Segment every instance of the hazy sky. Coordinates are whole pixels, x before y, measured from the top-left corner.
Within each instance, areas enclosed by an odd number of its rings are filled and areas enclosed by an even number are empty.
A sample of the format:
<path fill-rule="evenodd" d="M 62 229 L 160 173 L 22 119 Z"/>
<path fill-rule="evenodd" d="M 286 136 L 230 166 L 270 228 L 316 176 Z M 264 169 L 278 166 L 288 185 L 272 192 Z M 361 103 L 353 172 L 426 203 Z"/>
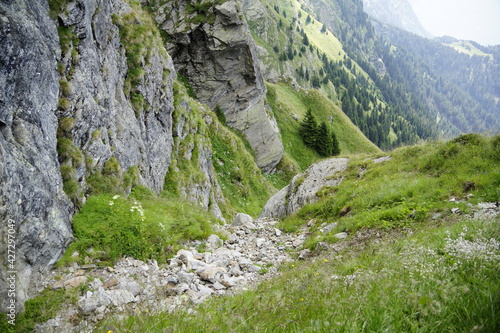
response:
<path fill-rule="evenodd" d="M 500 45 L 500 0 L 408 0 L 411 4 L 414 10 L 421 22 L 428 32 L 435 36 L 449 35 L 459 39 L 470 39 L 484 45 Z"/>

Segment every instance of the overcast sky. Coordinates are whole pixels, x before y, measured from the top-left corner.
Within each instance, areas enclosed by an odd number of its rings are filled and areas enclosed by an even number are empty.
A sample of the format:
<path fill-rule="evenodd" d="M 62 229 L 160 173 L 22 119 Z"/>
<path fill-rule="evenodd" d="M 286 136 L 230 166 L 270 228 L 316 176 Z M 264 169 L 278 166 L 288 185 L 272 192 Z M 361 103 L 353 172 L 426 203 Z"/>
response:
<path fill-rule="evenodd" d="M 414 10 L 421 22 L 428 32 L 435 36 L 449 35 L 459 39 L 470 39 L 484 45 L 500 45 L 500 0 L 408 0 L 411 4 Z"/>

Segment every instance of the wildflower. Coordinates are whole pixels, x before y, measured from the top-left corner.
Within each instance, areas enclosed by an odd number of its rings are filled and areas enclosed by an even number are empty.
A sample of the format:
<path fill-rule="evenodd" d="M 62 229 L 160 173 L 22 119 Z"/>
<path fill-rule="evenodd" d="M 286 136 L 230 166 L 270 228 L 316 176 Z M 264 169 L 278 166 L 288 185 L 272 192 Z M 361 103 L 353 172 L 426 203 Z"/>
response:
<path fill-rule="evenodd" d="M 300 301 L 304 301 L 304 298 L 300 298 Z"/>
<path fill-rule="evenodd" d="M 319 273 L 315 273 L 315 275 L 319 275 Z"/>
<path fill-rule="evenodd" d="M 114 203 L 115 202 L 111 201 L 109 203 L 110 206 L 114 205 Z"/>
<path fill-rule="evenodd" d="M 115 200 L 121 196 L 119 195 L 115 195 L 115 197 L 114 195 L 112 199 Z"/>
<path fill-rule="evenodd" d="M 291 266 L 292 268 L 296 266 L 292 264 Z"/>
<path fill-rule="evenodd" d="M 327 262 L 329 261 L 326 259 L 324 259 L 325 264 Z"/>

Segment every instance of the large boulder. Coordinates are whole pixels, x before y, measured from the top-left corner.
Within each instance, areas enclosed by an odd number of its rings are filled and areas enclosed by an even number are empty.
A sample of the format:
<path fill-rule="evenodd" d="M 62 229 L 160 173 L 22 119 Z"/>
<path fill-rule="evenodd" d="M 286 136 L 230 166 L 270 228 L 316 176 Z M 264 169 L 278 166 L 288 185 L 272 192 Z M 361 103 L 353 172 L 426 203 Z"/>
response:
<path fill-rule="evenodd" d="M 318 198 L 317 194 L 319 190 L 325 186 L 337 186 L 342 180 L 342 171 L 346 170 L 348 162 L 348 158 L 333 158 L 312 165 L 303 173 L 296 175 L 292 180 L 290 184 L 285 187 L 268 200 L 261 213 L 260 217 L 279 218 L 290 215 L 297 211 L 302 207 L 307 204 L 315 202 Z"/>

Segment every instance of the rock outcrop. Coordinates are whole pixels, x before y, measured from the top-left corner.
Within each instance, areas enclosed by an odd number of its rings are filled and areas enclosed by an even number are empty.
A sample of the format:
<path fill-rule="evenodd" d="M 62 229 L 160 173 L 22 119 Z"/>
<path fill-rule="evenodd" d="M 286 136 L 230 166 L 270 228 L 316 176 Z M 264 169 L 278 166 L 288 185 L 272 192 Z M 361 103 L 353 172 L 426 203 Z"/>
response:
<path fill-rule="evenodd" d="M 290 215 L 297 211 L 306 204 L 313 203 L 318 199 L 317 194 L 319 190 L 326 186 L 336 186 L 342 181 L 343 177 L 341 173 L 347 168 L 348 158 L 333 158 L 312 165 L 303 173 L 296 175 L 292 180 L 290 184 L 285 187 L 268 200 L 261 213 L 261 217 L 279 218 Z"/>
<path fill-rule="evenodd" d="M 167 44 L 167 50 L 172 55 L 177 71 L 185 76 L 194 90 L 198 99 L 213 108 L 220 108 L 224 113 L 228 125 L 243 132 L 255 152 L 257 165 L 266 172 L 271 172 L 282 157 L 283 149 L 276 122 L 264 102 L 266 90 L 259 67 L 254 43 L 250 34 L 239 3 L 233 0 L 217 3 L 203 1 L 194 5 L 185 0 L 170 0 L 155 10 L 157 21 L 172 41 Z"/>
<path fill-rule="evenodd" d="M 166 52 L 159 34 L 155 35 L 153 31 L 141 33 L 139 25 L 143 25 L 150 29 L 154 28 L 139 8 L 131 8 L 125 0 L 102 1 L 78 1 L 69 3 L 64 14 L 58 15 L 64 29 L 77 36 L 71 42 L 61 39 L 64 45 L 60 63 L 61 79 L 68 88 L 60 96 L 69 102 L 59 108 L 59 118 L 71 124 L 62 129 L 65 135 L 84 157 L 84 161 L 63 161 L 76 169 L 76 178 L 84 189 L 89 175 L 101 171 L 112 157 L 119 163 L 118 175 L 134 167 L 139 171 L 140 183 L 158 193 L 163 187 L 164 179 L 169 167 L 172 143 L 173 81 L 176 76 L 172 61 Z"/>
<path fill-rule="evenodd" d="M 73 209 L 71 204 L 64 193 L 56 148 L 56 134 L 58 126 L 58 120 L 55 113 L 57 107 L 59 86 L 58 82 L 57 63 L 59 48 L 56 25 L 49 17 L 47 1 L 15 0 L 17 1 L 1 1 L 0 6 L 0 89 L 0 219 L 1 223 L 0 234 L 1 241 L 0 252 L 0 309 L 4 311 L 10 299 L 7 295 L 8 290 L 6 281 L 7 271 L 16 271 L 16 310 L 22 310 L 24 301 L 28 296 L 28 285 L 55 262 L 66 248 L 72 237 L 70 219 Z M 7 246 L 7 234 L 14 237 L 14 242 Z M 15 257 L 8 257 L 8 250 L 13 251 Z"/>

